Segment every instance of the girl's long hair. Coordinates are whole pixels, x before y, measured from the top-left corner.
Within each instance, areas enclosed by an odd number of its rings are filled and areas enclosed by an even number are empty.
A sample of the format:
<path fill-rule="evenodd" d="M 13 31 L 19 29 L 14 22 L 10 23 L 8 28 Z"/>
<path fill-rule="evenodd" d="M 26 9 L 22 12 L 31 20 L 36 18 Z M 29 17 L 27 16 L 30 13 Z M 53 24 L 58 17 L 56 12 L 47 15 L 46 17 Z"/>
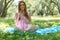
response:
<path fill-rule="evenodd" d="M 24 11 L 24 15 L 30 22 L 31 20 L 27 12 L 27 10 L 26 5 L 24 1 L 19 1 L 18 8 L 18 12 L 22 11 L 21 10 L 20 5 L 22 3 L 24 3 L 25 8 Z"/>

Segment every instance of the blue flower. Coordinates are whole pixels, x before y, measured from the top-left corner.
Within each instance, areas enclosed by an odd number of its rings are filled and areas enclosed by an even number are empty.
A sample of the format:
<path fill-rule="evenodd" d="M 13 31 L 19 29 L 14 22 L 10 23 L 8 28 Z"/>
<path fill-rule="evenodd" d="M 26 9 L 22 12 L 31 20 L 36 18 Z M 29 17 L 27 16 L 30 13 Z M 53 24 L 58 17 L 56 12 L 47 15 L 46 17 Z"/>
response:
<path fill-rule="evenodd" d="M 53 33 L 60 32 L 60 26 L 53 26 L 55 27 L 47 28 L 42 28 L 44 29 L 41 28 L 37 29 L 36 32 L 38 34 L 42 34 Z"/>
<path fill-rule="evenodd" d="M 3 31 L 5 32 L 14 33 L 15 29 L 16 28 L 11 28 L 13 27 L 9 28 L 11 27 L 7 28 Z"/>

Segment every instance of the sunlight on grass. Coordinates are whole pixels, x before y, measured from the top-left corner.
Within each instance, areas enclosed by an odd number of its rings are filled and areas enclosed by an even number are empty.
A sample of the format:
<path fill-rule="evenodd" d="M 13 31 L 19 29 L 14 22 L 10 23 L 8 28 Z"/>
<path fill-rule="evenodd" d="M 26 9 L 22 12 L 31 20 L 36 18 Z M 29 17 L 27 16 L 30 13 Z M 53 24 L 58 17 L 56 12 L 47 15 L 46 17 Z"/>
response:
<path fill-rule="evenodd" d="M 60 18 L 60 16 L 56 17 L 57 16 L 47 16 L 43 17 L 39 16 L 31 16 L 31 19 L 34 20 L 59 20 Z"/>
<path fill-rule="evenodd" d="M 0 22 L 0 29 L 3 30 L 7 28 L 8 27 L 9 27 L 8 23 L 6 23 Z"/>
<path fill-rule="evenodd" d="M 0 39 L 2 40 L 6 39 L 4 40 L 10 40 L 8 39 L 12 40 L 26 40 L 24 39 L 29 40 L 60 40 L 60 35 L 59 37 L 60 33 L 49 34 L 43 35 L 38 35 L 40 34 L 36 35 L 38 34 L 32 34 L 26 33 L 22 35 L 23 34 L 13 33 L 14 34 L 6 33 L 1 33 L 0 31 L 0 36 L 1 34 Z M 60 19 L 56 20 L 51 20 L 53 19 L 49 20 L 35 20 L 36 18 L 32 21 L 32 25 L 37 25 L 41 28 L 47 28 L 55 26 L 60 26 Z M 0 29 L 3 30 L 9 27 L 15 27 L 14 19 L 10 18 L 0 18 Z M 19 39 L 17 39 L 17 38 L 18 38 Z"/>

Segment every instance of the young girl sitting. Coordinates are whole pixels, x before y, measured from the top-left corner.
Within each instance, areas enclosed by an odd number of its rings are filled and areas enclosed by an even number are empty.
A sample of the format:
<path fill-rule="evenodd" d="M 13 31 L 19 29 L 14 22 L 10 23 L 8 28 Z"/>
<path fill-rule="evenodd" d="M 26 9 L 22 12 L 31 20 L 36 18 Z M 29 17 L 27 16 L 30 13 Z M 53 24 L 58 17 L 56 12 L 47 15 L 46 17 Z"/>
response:
<path fill-rule="evenodd" d="M 15 18 L 16 28 L 22 31 L 33 31 L 37 29 L 39 27 L 37 26 L 32 26 L 31 23 L 31 18 L 30 13 L 27 12 L 26 5 L 24 1 L 19 1 L 18 7 L 18 11 L 15 15 L 16 20 Z"/>

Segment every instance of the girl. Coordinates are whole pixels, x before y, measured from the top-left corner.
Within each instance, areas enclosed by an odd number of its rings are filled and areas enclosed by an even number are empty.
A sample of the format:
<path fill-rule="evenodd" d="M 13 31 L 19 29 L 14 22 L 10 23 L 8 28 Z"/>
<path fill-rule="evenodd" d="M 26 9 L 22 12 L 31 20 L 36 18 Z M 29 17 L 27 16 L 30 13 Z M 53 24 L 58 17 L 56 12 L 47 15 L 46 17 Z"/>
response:
<path fill-rule="evenodd" d="M 29 31 L 27 30 L 32 31 L 33 31 L 37 29 L 39 27 L 37 26 L 32 26 L 31 23 L 31 18 L 30 13 L 27 12 L 26 5 L 24 1 L 19 1 L 18 7 L 18 11 L 15 15 L 16 20 L 15 18 L 16 28 L 22 31 Z"/>

